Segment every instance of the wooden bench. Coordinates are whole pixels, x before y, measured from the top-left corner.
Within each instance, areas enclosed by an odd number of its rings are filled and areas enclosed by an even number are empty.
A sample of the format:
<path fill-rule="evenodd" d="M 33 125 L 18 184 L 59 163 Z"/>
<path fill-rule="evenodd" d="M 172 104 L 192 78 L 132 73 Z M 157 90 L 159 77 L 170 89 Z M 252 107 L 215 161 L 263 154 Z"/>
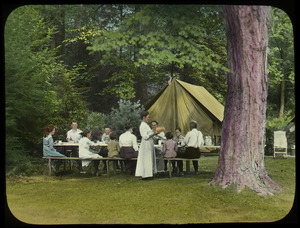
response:
<path fill-rule="evenodd" d="M 108 157 L 98 158 L 82 159 L 78 157 L 43 157 L 43 159 L 48 159 L 49 173 L 50 176 L 52 174 L 51 163 L 52 160 L 71 160 L 69 161 L 78 160 L 90 160 L 92 161 L 97 160 L 116 161 L 124 161 L 133 160 L 137 160 L 137 158 L 130 158 L 112 157 L 113 158 Z M 197 160 L 200 158 L 196 159 L 192 159 L 178 158 L 158 158 L 155 160 L 166 160 L 168 161 L 169 171 L 169 177 L 172 177 L 171 161 L 185 161 L 189 162 L 190 161 Z M 107 173 L 108 177 L 110 176 L 109 169 L 109 162 L 107 162 Z M 114 166 L 113 165 L 114 174 L 115 176 L 116 171 L 116 167 Z"/>

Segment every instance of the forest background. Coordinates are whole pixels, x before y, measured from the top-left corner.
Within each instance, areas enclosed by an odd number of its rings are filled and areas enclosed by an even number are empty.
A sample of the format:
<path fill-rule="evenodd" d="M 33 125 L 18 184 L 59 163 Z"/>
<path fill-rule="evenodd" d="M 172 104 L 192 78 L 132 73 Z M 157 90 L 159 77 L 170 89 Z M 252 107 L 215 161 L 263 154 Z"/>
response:
<path fill-rule="evenodd" d="M 175 76 L 183 81 L 203 86 L 224 105 L 227 87 L 226 83 L 227 67 L 226 35 L 220 6 L 200 5 L 119 5 L 28 5 L 17 8 L 8 17 L 4 29 L 5 62 L 6 166 L 12 167 L 18 164 L 31 161 L 42 156 L 42 143 L 43 128 L 50 124 L 55 124 L 57 131 L 53 138 L 64 140 L 72 120 L 77 120 L 80 129 L 91 128 L 94 132 L 94 137 L 100 134 L 105 124 L 110 124 L 116 132 L 121 132 L 126 121 L 132 121 L 137 128 L 139 121 L 139 113 L 150 98 L 168 83 L 168 79 Z M 295 115 L 294 64 L 294 50 L 293 27 L 289 18 L 283 11 L 277 8 L 272 8 L 272 28 L 270 28 L 268 66 L 269 71 L 268 100 L 266 128 L 266 136 L 267 144 L 271 144 L 273 131 L 283 128 Z M 266 146 L 266 154 L 271 153 L 272 145 Z"/>

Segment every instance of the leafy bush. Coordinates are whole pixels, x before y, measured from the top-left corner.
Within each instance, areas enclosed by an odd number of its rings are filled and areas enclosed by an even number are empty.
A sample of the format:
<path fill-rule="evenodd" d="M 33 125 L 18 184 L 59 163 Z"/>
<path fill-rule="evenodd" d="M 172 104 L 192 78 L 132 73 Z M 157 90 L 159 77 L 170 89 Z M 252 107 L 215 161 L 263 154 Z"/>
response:
<path fill-rule="evenodd" d="M 108 117 L 107 123 L 111 125 L 112 126 L 114 131 L 115 131 L 119 134 L 125 131 L 124 124 L 129 121 L 132 125 L 135 132 L 137 128 L 138 129 L 140 122 L 140 114 L 144 109 L 144 108 L 140 103 L 140 101 L 134 102 L 127 100 L 120 99 L 118 102 L 118 108 L 112 108 L 110 113 Z"/>
<path fill-rule="evenodd" d="M 91 112 L 87 117 L 87 121 L 86 128 L 87 128 L 93 131 L 96 130 L 100 130 L 104 128 L 105 124 L 107 118 L 105 114 L 98 112 Z"/>
<path fill-rule="evenodd" d="M 7 167 L 6 170 L 6 176 L 28 176 L 47 175 L 48 170 L 46 164 L 41 161 L 36 161 L 35 160 L 31 161 L 23 162 L 11 168 Z"/>
<path fill-rule="evenodd" d="M 92 134 L 91 139 L 94 141 L 101 140 L 102 130 L 104 128 L 106 121 L 107 117 L 105 114 L 98 112 L 90 112 L 92 113 L 88 114 L 87 119 L 86 128 L 90 129 L 92 132 Z"/>
<path fill-rule="evenodd" d="M 5 155 L 6 161 L 5 159 L 6 165 L 7 166 L 12 166 L 24 161 L 29 161 L 29 151 L 28 151 L 24 149 L 24 145 L 20 142 L 20 138 L 11 136 L 10 137 L 6 137 L 5 141 L 6 145 Z"/>

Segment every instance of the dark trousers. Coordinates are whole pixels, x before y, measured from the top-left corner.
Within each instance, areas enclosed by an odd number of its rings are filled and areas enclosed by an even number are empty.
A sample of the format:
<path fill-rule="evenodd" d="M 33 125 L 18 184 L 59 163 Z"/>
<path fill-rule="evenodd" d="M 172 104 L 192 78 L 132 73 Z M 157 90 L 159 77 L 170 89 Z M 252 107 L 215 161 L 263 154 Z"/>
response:
<path fill-rule="evenodd" d="M 173 168 L 173 172 L 176 172 L 177 170 L 176 165 L 176 161 L 171 161 L 172 167 Z M 166 171 L 167 169 L 167 165 L 168 161 L 166 159 L 164 162 L 165 166 L 164 170 Z M 169 168 L 171 168 L 170 166 Z"/>
<path fill-rule="evenodd" d="M 79 151 L 78 147 L 70 146 L 66 146 L 64 149 L 64 153 L 62 153 L 68 157 L 79 157 Z M 77 163 L 78 167 L 79 170 L 82 171 L 82 162 L 83 161 L 79 160 L 74 161 Z"/>
<path fill-rule="evenodd" d="M 125 165 L 125 170 L 131 171 L 130 172 L 130 174 L 133 175 L 135 174 L 136 165 L 137 161 L 135 160 L 126 160 L 124 161 Z"/>
<path fill-rule="evenodd" d="M 182 153 L 176 157 L 180 158 L 195 159 L 200 158 L 201 154 L 199 148 L 189 147 L 187 147 L 184 153 Z M 178 168 L 180 172 L 183 172 L 183 161 L 177 161 Z M 192 161 L 193 163 L 194 168 L 195 172 L 198 172 L 198 161 Z"/>
<path fill-rule="evenodd" d="M 93 162 L 94 172 L 95 176 L 97 174 L 99 163 L 100 165 L 100 160 L 94 160 Z"/>
<path fill-rule="evenodd" d="M 183 172 L 183 161 L 181 160 L 182 161 L 177 161 L 177 165 L 179 170 L 179 172 Z M 198 166 L 199 168 L 198 161 L 192 161 L 193 163 L 194 171 L 197 172 L 198 172 Z"/>
<path fill-rule="evenodd" d="M 108 151 L 107 147 L 101 147 L 100 151 L 101 152 L 97 153 L 103 157 L 108 157 Z M 107 170 L 107 162 L 106 160 L 102 160 L 103 164 L 104 164 L 103 171 L 105 174 Z"/>
<path fill-rule="evenodd" d="M 133 147 L 124 147 L 124 146 L 120 148 L 120 157 L 125 158 L 136 158 L 138 156 L 138 152 L 136 151 L 134 151 Z M 135 170 L 137 161 L 135 160 L 126 160 L 125 162 L 124 160 L 125 166 L 125 170 L 129 170 L 131 175 L 133 175 L 135 174 Z"/>

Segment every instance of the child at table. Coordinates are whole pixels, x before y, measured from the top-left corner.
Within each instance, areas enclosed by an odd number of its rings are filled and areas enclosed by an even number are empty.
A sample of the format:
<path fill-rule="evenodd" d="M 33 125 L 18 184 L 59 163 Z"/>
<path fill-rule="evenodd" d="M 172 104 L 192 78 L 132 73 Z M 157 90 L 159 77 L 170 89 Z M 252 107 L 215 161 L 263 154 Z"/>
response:
<path fill-rule="evenodd" d="M 108 152 L 108 157 L 114 157 L 119 156 L 120 148 L 119 144 L 116 140 L 117 136 L 117 134 L 113 132 L 110 135 L 110 141 L 109 141 L 107 146 Z"/>
<path fill-rule="evenodd" d="M 107 146 L 108 152 L 108 157 L 115 157 L 119 156 L 120 148 L 119 144 L 116 140 L 117 138 L 117 134 L 113 132 L 110 135 L 110 141 L 109 141 Z M 119 170 L 118 164 L 118 161 L 114 161 L 114 165 L 116 165 Z"/>
<path fill-rule="evenodd" d="M 166 158 L 175 158 L 177 154 L 177 144 L 173 139 L 173 134 L 171 132 L 167 132 L 165 135 L 167 139 L 164 143 L 163 146 L 163 156 Z M 173 173 L 176 173 L 177 171 L 177 170 L 176 166 L 175 161 L 171 161 L 173 169 Z M 165 160 L 165 172 L 167 169 L 167 160 Z"/>
<path fill-rule="evenodd" d="M 43 147 L 43 156 L 46 157 L 64 157 L 66 156 L 62 154 L 56 151 L 56 150 L 54 147 L 52 135 L 54 135 L 55 131 L 55 129 L 53 125 L 49 125 L 48 127 L 44 128 Z M 62 161 L 58 160 L 54 161 L 53 162 L 52 168 L 55 173 L 59 168 L 59 167 L 62 163 Z"/>
<path fill-rule="evenodd" d="M 82 136 L 82 137 L 79 141 L 79 157 L 83 159 L 96 158 L 101 158 L 103 157 L 98 154 L 94 153 L 90 151 L 90 146 L 94 144 L 93 143 L 90 139 L 91 135 L 91 131 L 87 129 L 84 130 L 84 131 L 80 133 Z M 98 173 L 98 167 L 100 160 L 96 160 L 95 162 L 94 160 L 94 172 L 96 176 Z M 89 165 L 91 161 L 89 160 L 83 160 L 82 163 L 82 167 L 85 172 L 86 167 Z"/>

